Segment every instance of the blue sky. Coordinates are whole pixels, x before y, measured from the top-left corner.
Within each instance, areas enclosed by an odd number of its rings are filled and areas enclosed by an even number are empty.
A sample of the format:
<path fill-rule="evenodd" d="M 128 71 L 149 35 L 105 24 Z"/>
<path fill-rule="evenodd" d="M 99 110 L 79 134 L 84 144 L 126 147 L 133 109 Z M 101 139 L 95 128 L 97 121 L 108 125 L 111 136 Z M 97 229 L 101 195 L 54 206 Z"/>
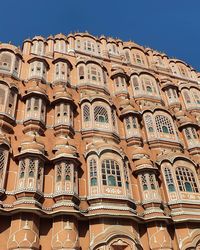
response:
<path fill-rule="evenodd" d="M 120 38 L 123 40 L 132 40 L 142 45 L 147 46 L 166 53 L 170 56 L 184 60 L 195 68 L 200 71 L 200 0 L 194 0 L 192 1 L 186 0 L 103 0 L 99 1 L 95 0 L 6 0 L 1 0 L 0 7 L 1 12 L 0 17 L 0 42 L 7 42 L 11 41 L 13 44 L 20 45 L 24 39 L 37 35 L 41 35 L 46 37 L 51 34 L 63 33 L 68 34 L 69 32 L 80 31 L 82 32 L 87 31 L 95 35 L 105 35 Z"/>

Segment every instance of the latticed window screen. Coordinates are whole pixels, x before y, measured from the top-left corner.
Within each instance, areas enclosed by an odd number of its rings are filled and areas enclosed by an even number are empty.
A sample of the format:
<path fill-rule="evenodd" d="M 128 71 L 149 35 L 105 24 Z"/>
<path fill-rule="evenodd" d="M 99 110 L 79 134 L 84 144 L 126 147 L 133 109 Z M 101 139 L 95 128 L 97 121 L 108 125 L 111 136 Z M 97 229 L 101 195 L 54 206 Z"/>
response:
<path fill-rule="evenodd" d="M 65 175 L 65 179 L 66 181 L 70 181 L 71 179 L 71 164 L 65 162 L 64 165 Z"/>
<path fill-rule="evenodd" d="M 128 116 L 130 117 L 125 117 L 125 122 L 127 130 L 132 129 L 130 128 L 136 129 L 137 127 L 137 118 L 132 116 Z"/>
<path fill-rule="evenodd" d="M 5 151 L 4 150 L 0 150 L 0 183 L 1 183 L 4 171 L 6 163 L 6 158 Z"/>
<path fill-rule="evenodd" d="M 172 89 L 173 96 L 176 100 L 177 97 L 177 93 L 175 89 Z"/>
<path fill-rule="evenodd" d="M 157 129 L 158 132 L 165 133 L 174 134 L 174 130 L 173 129 L 172 124 L 169 118 L 165 116 L 161 115 L 157 115 L 155 118 L 156 125 Z"/>
<path fill-rule="evenodd" d="M 127 130 L 131 129 L 131 126 L 130 117 L 125 117 L 125 121 L 126 127 Z"/>
<path fill-rule="evenodd" d="M 189 169 L 184 167 L 177 167 L 176 170 L 176 178 L 178 183 L 179 189 L 180 191 L 189 192 L 193 192 L 198 193 L 198 189 L 196 181 L 194 177 L 194 176 L 193 172 Z"/>
<path fill-rule="evenodd" d="M 116 119 L 114 110 L 112 110 L 111 113 L 112 121 L 113 127 L 116 127 Z"/>
<path fill-rule="evenodd" d="M 121 177 L 120 168 L 117 162 L 113 160 L 104 160 L 102 163 L 102 184 L 105 185 L 112 186 L 116 186 L 121 187 L 122 185 Z"/>
<path fill-rule="evenodd" d="M 137 128 L 137 118 L 132 116 L 132 126 L 133 128 Z"/>
<path fill-rule="evenodd" d="M 192 139 L 189 128 L 186 128 L 185 130 L 185 134 L 187 139 L 190 140 Z"/>
<path fill-rule="evenodd" d="M 154 131 L 153 127 L 153 123 L 152 118 L 150 115 L 146 115 L 145 118 L 145 123 L 147 128 L 149 132 L 153 132 Z"/>
<path fill-rule="evenodd" d="M 40 180 L 42 176 L 42 173 L 43 165 L 41 161 L 39 161 L 38 166 L 38 168 L 37 179 Z"/>
<path fill-rule="evenodd" d="M 171 171 L 169 168 L 165 168 L 164 171 L 166 181 L 169 192 L 174 192 L 175 191 L 175 187 Z"/>
<path fill-rule="evenodd" d="M 124 166 L 124 170 L 125 184 L 127 189 L 129 189 L 129 180 L 128 167 L 128 163 L 126 162 Z"/>
<path fill-rule="evenodd" d="M 33 159 L 29 159 L 29 163 L 28 174 L 29 177 L 34 177 L 35 169 L 35 160 Z"/>
<path fill-rule="evenodd" d="M 150 186 L 152 190 L 155 190 L 156 188 L 155 175 L 153 174 L 149 174 L 149 178 Z"/>
<path fill-rule="evenodd" d="M 83 118 L 84 122 L 86 122 L 90 121 L 90 109 L 88 105 L 84 105 L 83 110 Z"/>
<path fill-rule="evenodd" d="M 58 166 L 57 164 L 56 177 L 56 181 L 59 182 L 61 181 L 62 175 L 62 168 L 60 163 Z"/>
<path fill-rule="evenodd" d="M 195 139 L 199 138 L 198 137 L 196 131 L 196 129 L 192 127 L 191 130 L 194 140 Z"/>
<path fill-rule="evenodd" d="M 96 106 L 94 109 L 94 118 L 95 122 L 107 123 L 109 122 L 108 119 L 108 113 L 106 109 L 104 107 L 100 106 Z"/>
<path fill-rule="evenodd" d="M 20 162 L 20 169 L 19 178 L 21 178 L 21 179 L 25 177 L 25 161 L 23 160 L 21 161 Z"/>
<path fill-rule="evenodd" d="M 95 159 L 91 159 L 89 163 L 90 171 L 90 182 L 91 186 L 96 186 L 97 184 L 97 164 Z"/>
<path fill-rule="evenodd" d="M 143 175 L 142 173 L 141 178 L 142 187 L 144 191 L 147 190 L 148 190 L 148 186 L 147 177 L 144 173 Z"/>
<path fill-rule="evenodd" d="M 141 181 L 142 187 L 144 191 L 147 190 L 153 190 L 157 189 L 157 184 L 156 179 L 154 174 L 145 173 L 147 174 L 142 174 L 141 177 Z"/>

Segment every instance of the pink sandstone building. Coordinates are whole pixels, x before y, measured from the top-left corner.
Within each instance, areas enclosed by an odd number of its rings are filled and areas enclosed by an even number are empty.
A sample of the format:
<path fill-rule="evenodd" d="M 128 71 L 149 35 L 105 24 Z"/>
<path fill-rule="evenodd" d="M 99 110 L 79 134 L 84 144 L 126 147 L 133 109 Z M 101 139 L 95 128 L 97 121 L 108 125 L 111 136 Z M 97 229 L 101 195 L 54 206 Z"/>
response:
<path fill-rule="evenodd" d="M 141 46 L 133 42 L 125 42 L 103 36 L 95 37 L 87 33 L 74 33 L 67 36 L 60 34 L 46 38 L 37 36 L 30 40 L 25 40 L 21 49 L 13 45 L 4 43 L 0 44 L 0 250 L 157 250 L 191 250 L 200 249 L 200 97 L 200 74 L 183 61 L 169 58 L 166 54 Z"/>

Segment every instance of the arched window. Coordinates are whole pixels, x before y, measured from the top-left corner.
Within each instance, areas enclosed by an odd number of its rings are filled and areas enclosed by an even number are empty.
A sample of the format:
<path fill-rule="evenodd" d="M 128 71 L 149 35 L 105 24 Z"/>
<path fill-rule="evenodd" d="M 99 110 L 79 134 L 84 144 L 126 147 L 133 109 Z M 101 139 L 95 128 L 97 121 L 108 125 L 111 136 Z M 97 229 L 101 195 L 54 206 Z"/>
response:
<path fill-rule="evenodd" d="M 0 55 L 0 69 L 6 70 L 9 71 L 11 70 L 12 62 L 12 57 L 10 53 L 6 52 L 2 52 Z"/>
<path fill-rule="evenodd" d="M 45 120 L 45 116 L 46 106 L 44 102 L 41 98 L 37 97 L 32 97 L 26 100 L 26 110 L 25 119 L 27 119 L 31 118 L 40 120 L 44 122 Z"/>
<path fill-rule="evenodd" d="M 144 191 L 147 190 L 148 190 L 147 177 L 145 174 L 142 174 L 141 177 L 142 187 Z"/>
<path fill-rule="evenodd" d="M 100 66 L 94 65 L 87 65 L 88 80 L 92 82 L 101 84 L 102 82 L 102 68 L 101 70 Z"/>
<path fill-rule="evenodd" d="M 189 128 L 186 128 L 185 130 L 185 134 L 187 139 L 190 140 L 192 139 Z"/>
<path fill-rule="evenodd" d="M 149 92 L 152 93 L 153 92 L 152 87 L 148 85 L 146 88 L 148 93 Z"/>
<path fill-rule="evenodd" d="M 155 175 L 151 174 L 149 174 L 149 180 L 151 189 L 154 190 L 156 189 L 155 182 Z"/>
<path fill-rule="evenodd" d="M 156 125 L 157 129 L 157 131 L 161 133 L 165 133 L 174 134 L 174 132 L 172 124 L 169 118 L 165 116 L 161 115 L 157 115 L 155 118 Z"/>
<path fill-rule="evenodd" d="M 117 162 L 109 159 L 110 160 L 104 160 L 102 163 L 101 171 L 102 173 L 102 183 L 103 185 L 112 186 L 116 186 L 121 187 L 122 185 L 121 177 L 120 168 Z"/>
<path fill-rule="evenodd" d="M 1 88 L 0 89 L 0 105 L 3 106 L 4 106 L 5 100 L 5 90 Z"/>
<path fill-rule="evenodd" d="M 191 99 L 189 94 L 188 91 L 184 91 L 183 93 L 186 103 L 190 103 L 189 104 L 191 103 Z"/>
<path fill-rule="evenodd" d="M 92 42 L 87 40 L 85 41 L 84 42 L 84 50 L 89 52 L 93 52 L 94 54 L 95 50 L 95 44 Z"/>
<path fill-rule="evenodd" d="M 36 190 L 42 191 L 43 175 L 43 162 L 35 157 L 30 157 L 32 158 L 25 158 L 21 160 L 20 159 L 19 167 L 19 171 L 18 188 L 20 189 L 22 188 L 26 188 L 30 190 Z"/>
<path fill-rule="evenodd" d="M 156 179 L 155 174 L 151 173 L 144 173 L 140 175 L 140 177 L 142 188 L 143 191 L 150 190 L 156 190 L 157 188 L 157 183 Z"/>
<path fill-rule="evenodd" d="M 131 129 L 131 126 L 130 117 L 125 117 L 125 119 L 126 129 L 129 130 Z"/>
<path fill-rule="evenodd" d="M 68 67 L 67 63 L 63 62 L 59 62 L 55 64 L 55 74 L 54 79 L 57 80 L 67 81 L 68 79 Z"/>
<path fill-rule="evenodd" d="M 84 66 L 80 66 L 79 69 L 78 73 L 79 71 L 79 80 L 84 80 Z"/>
<path fill-rule="evenodd" d="M 90 121 L 90 107 L 86 104 L 85 106 L 84 104 L 83 111 L 83 121 L 86 122 Z"/>
<path fill-rule="evenodd" d="M 194 139 L 198 139 L 197 133 L 195 128 L 191 127 L 191 129 L 192 135 Z"/>
<path fill-rule="evenodd" d="M 70 122 L 71 122 L 70 119 L 70 105 L 67 103 L 62 102 L 58 103 L 55 107 L 55 125 L 62 124 L 71 125 Z"/>
<path fill-rule="evenodd" d="M 132 116 L 132 127 L 136 129 L 137 127 L 137 118 Z"/>
<path fill-rule="evenodd" d="M 97 164 L 95 159 L 91 159 L 89 163 L 90 169 L 90 185 L 93 186 L 97 186 Z"/>
<path fill-rule="evenodd" d="M 128 164 L 129 163 L 125 162 L 124 167 L 124 173 L 125 183 L 126 189 L 129 189 L 129 172 L 128 174 L 129 170 L 128 168 Z"/>
<path fill-rule="evenodd" d="M 113 128 L 116 128 L 117 127 L 116 118 L 115 112 L 112 108 L 111 113 L 111 115 Z"/>
<path fill-rule="evenodd" d="M 129 51 L 125 51 L 125 57 L 127 62 L 130 62 L 131 60 L 130 56 Z"/>
<path fill-rule="evenodd" d="M 118 54 L 119 54 L 117 45 L 114 43 L 109 43 L 107 44 L 109 53 L 117 55 Z"/>
<path fill-rule="evenodd" d="M 94 118 L 95 122 L 102 123 L 107 123 L 109 122 L 108 117 L 108 113 L 106 109 L 104 107 L 100 106 L 95 106 L 94 111 Z"/>
<path fill-rule="evenodd" d="M 7 164 L 8 158 L 8 150 L 2 149 L 1 147 L 0 152 L 0 188 L 4 188 L 5 175 L 6 171 Z"/>
<path fill-rule="evenodd" d="M 70 181 L 71 179 L 71 165 L 69 163 L 65 162 L 64 165 L 64 174 L 65 176 L 64 177 L 65 181 Z"/>
<path fill-rule="evenodd" d="M 34 177 L 35 171 L 35 161 L 32 159 L 31 158 L 29 162 L 28 175 L 30 177 Z"/>
<path fill-rule="evenodd" d="M 191 192 L 198 193 L 199 192 L 195 178 L 193 173 L 189 168 L 183 167 L 177 167 L 176 170 L 176 177 L 178 184 L 179 190 L 182 191 L 187 192 Z"/>
<path fill-rule="evenodd" d="M 132 81 L 134 90 L 138 91 L 140 88 L 139 83 L 139 79 L 136 77 L 132 77 Z"/>
<path fill-rule="evenodd" d="M 39 55 L 43 55 L 44 53 L 44 43 L 42 41 L 38 41 L 37 54 Z"/>
<path fill-rule="evenodd" d="M 68 160 L 64 160 L 59 162 L 55 165 L 55 193 L 63 191 L 64 192 L 68 192 L 72 193 L 73 192 L 77 193 L 78 187 L 78 185 L 77 180 L 78 182 L 77 170 L 76 165 L 72 162 Z"/>
<path fill-rule="evenodd" d="M 135 52 L 133 55 L 133 59 L 134 63 L 141 65 L 144 65 L 144 60 L 142 55 L 140 55 L 140 53 Z"/>
<path fill-rule="evenodd" d="M 192 95 L 193 93 L 194 100 L 196 104 L 200 104 L 200 91 L 199 91 L 196 89 L 191 89 Z"/>
<path fill-rule="evenodd" d="M 14 116 L 15 110 L 16 100 L 17 94 L 16 90 L 12 88 L 9 93 L 8 101 L 7 112 L 9 115 Z"/>
<path fill-rule="evenodd" d="M 61 165 L 58 165 L 56 171 L 56 182 L 60 182 L 62 177 L 62 170 Z"/>
<path fill-rule="evenodd" d="M 130 117 L 125 117 L 125 118 L 126 129 L 128 130 L 132 128 L 135 129 L 137 129 L 137 118 L 132 116 L 128 116 Z"/>
<path fill-rule="evenodd" d="M 76 48 L 79 49 L 81 48 L 81 43 L 79 39 L 77 40 L 76 41 Z"/>
<path fill-rule="evenodd" d="M 19 178 L 22 179 L 25 177 L 25 161 L 23 160 L 21 161 L 20 162 L 20 169 Z"/>
<path fill-rule="evenodd" d="M 151 78 L 153 77 L 147 76 L 142 76 L 142 84 L 144 88 L 144 90 L 145 90 L 147 94 L 154 95 L 152 94 L 157 94 L 157 91 L 155 86 L 156 84 L 155 79 Z"/>
<path fill-rule="evenodd" d="M 171 171 L 169 168 L 165 168 L 164 171 L 166 181 L 168 189 L 169 192 L 173 192 L 175 191 L 175 187 Z"/>
<path fill-rule="evenodd" d="M 150 115 L 146 115 L 145 118 L 145 123 L 147 127 L 148 132 L 151 132 L 149 133 L 154 132 L 153 125 L 153 121 L 151 116 Z"/>

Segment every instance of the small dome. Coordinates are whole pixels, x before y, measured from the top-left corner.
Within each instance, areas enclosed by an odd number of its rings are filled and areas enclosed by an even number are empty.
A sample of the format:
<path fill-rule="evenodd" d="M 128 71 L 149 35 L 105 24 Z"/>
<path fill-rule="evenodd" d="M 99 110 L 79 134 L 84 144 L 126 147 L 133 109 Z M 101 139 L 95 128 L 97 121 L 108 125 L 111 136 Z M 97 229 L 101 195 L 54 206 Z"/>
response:
<path fill-rule="evenodd" d="M 17 54 L 21 56 L 22 58 L 22 52 L 20 48 L 15 46 L 16 45 L 14 45 L 7 43 L 1 43 L 0 46 L 0 50 L 6 50 L 11 51 L 15 54 Z"/>
<path fill-rule="evenodd" d="M 10 149 L 10 140 L 7 135 L 8 134 L 0 133 L 0 145 L 7 145 Z"/>
<path fill-rule="evenodd" d="M 135 162 L 136 168 L 138 166 L 145 165 L 152 166 L 152 161 L 151 163 L 150 159 L 142 158 L 144 159 L 140 159 L 136 161 Z"/>
<path fill-rule="evenodd" d="M 63 34 L 62 33 L 55 35 L 54 38 L 57 39 L 61 39 L 66 40 L 66 36 Z"/>
<path fill-rule="evenodd" d="M 23 137 L 23 141 L 21 143 L 21 148 L 20 155 L 25 153 L 29 153 L 44 154 L 45 150 L 45 148 L 44 143 L 43 143 L 41 138 L 39 137 L 41 136 L 34 136 L 36 135 L 30 136 L 31 135 L 26 135 Z"/>
<path fill-rule="evenodd" d="M 74 101 L 73 100 L 71 93 L 67 92 L 67 90 L 65 86 L 61 85 L 56 85 L 54 88 L 54 100 L 61 99 L 66 99 L 70 101 Z"/>
<path fill-rule="evenodd" d="M 77 158 L 77 148 L 73 145 L 70 144 L 67 138 L 58 138 L 56 142 L 56 144 L 53 150 L 54 152 L 55 150 L 55 158 L 54 156 L 53 160 L 56 159 L 63 157 L 73 158 Z"/>
<path fill-rule="evenodd" d="M 31 39 L 34 40 L 40 40 L 45 41 L 44 37 L 40 36 L 35 36 Z"/>
<path fill-rule="evenodd" d="M 35 93 L 36 93 L 46 96 L 46 86 L 41 84 L 40 82 L 34 81 L 29 81 L 26 85 L 26 89 L 27 89 L 26 93 L 29 94 L 34 92 Z"/>
<path fill-rule="evenodd" d="M 124 107 L 121 111 L 121 115 L 124 115 L 130 113 L 138 113 L 137 109 L 131 105 L 129 104 L 128 106 Z"/>

